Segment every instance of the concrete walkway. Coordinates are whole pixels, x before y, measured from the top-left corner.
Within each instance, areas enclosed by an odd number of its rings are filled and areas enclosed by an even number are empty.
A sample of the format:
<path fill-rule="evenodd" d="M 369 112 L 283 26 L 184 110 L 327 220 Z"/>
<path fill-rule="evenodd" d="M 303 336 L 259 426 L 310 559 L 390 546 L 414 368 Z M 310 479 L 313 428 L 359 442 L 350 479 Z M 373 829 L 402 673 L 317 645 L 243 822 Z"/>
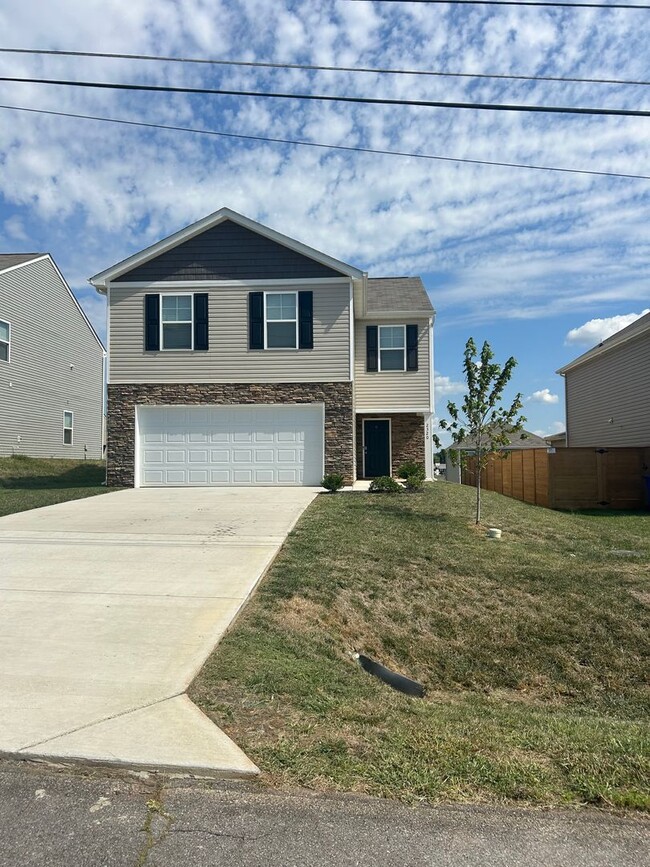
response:
<path fill-rule="evenodd" d="M 256 775 L 257 767 L 187 697 L 184 692 L 274 558 L 284 539 L 319 489 L 295 488 L 193 488 L 126 490 L 0 518 L 0 753 L 235 776 Z"/>

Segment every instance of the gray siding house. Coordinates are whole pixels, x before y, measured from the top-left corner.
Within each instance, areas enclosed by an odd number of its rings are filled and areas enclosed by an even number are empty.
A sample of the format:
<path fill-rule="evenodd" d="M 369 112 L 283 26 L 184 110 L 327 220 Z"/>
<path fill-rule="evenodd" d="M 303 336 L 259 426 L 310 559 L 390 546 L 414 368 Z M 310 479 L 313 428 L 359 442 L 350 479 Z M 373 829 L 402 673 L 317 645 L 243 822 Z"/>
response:
<path fill-rule="evenodd" d="M 347 481 L 393 473 L 406 458 L 421 461 L 432 472 L 431 426 L 433 410 L 433 309 L 420 278 L 376 278 L 230 210 L 224 208 L 94 276 L 90 281 L 108 300 L 108 367 L 107 468 L 109 484 L 134 486 L 235 485 L 318 485 L 326 472 L 341 472 Z"/>
<path fill-rule="evenodd" d="M 0 254 L 0 456 L 19 454 L 40 457 L 58 457 L 100 459 L 102 455 L 103 421 L 104 348 L 72 292 L 49 254 L 34 253 L 30 254 Z"/>
<path fill-rule="evenodd" d="M 650 312 L 557 371 L 565 380 L 566 419 L 567 425 L 567 447 L 650 447 Z"/>

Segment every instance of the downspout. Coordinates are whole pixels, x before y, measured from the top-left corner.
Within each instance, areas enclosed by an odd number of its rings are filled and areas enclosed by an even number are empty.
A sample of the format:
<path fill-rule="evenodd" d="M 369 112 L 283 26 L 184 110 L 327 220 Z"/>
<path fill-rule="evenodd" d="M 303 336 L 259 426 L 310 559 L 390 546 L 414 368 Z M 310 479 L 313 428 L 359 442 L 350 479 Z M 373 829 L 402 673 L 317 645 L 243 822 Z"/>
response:
<path fill-rule="evenodd" d="M 429 320 L 429 352 L 428 365 L 429 387 L 429 413 L 425 417 L 424 421 L 425 433 L 425 474 L 427 479 L 435 479 L 434 471 L 433 450 L 433 424 L 435 411 L 434 402 L 435 398 L 434 389 L 434 332 L 435 310 Z"/>

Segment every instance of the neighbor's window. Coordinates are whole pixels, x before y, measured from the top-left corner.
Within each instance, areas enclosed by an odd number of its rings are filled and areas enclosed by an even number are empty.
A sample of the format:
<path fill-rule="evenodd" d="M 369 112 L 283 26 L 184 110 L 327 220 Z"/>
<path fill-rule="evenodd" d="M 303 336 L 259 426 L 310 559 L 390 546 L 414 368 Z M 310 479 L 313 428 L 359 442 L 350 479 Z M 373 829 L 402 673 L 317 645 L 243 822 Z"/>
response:
<path fill-rule="evenodd" d="M 9 362 L 10 358 L 10 323 L 0 320 L 0 361 Z"/>
<path fill-rule="evenodd" d="M 405 371 L 405 326 L 379 326 L 379 371 Z"/>
<path fill-rule="evenodd" d="M 297 292 L 288 293 L 265 293 L 266 348 L 297 348 Z"/>
<path fill-rule="evenodd" d="M 192 349 L 193 325 L 193 318 L 192 314 L 193 302 L 192 295 L 161 295 L 161 349 L 168 350 Z"/>
<path fill-rule="evenodd" d="M 63 416 L 63 443 L 66 445 L 73 445 L 73 411 L 64 411 Z"/>

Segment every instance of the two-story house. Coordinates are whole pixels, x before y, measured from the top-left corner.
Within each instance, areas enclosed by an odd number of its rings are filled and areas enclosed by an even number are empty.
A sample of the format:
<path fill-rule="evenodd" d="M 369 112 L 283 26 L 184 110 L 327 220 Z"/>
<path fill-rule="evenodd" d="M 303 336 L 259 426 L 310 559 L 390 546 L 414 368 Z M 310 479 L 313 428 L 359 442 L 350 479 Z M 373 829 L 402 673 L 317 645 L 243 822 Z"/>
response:
<path fill-rule="evenodd" d="M 650 447 L 650 403 L 648 396 L 650 377 L 650 312 L 646 314 L 556 371 L 565 379 L 566 427 L 566 444 L 570 447 Z"/>
<path fill-rule="evenodd" d="M 433 308 L 419 278 L 368 278 L 366 273 L 225 208 L 99 273 L 89 281 L 108 299 L 108 484 L 133 486 L 242 485 L 319 485 L 324 473 L 341 472 L 348 483 L 357 478 L 392 474 L 405 459 L 421 461 L 432 472 L 431 424 L 433 409 Z"/>
<path fill-rule="evenodd" d="M 104 376 L 104 348 L 83 310 L 50 255 L 45 253 L 22 253 L 18 254 L 0 254 L 0 456 L 19 454 L 37 457 L 78 458 L 101 459 L 103 438 Z"/>

